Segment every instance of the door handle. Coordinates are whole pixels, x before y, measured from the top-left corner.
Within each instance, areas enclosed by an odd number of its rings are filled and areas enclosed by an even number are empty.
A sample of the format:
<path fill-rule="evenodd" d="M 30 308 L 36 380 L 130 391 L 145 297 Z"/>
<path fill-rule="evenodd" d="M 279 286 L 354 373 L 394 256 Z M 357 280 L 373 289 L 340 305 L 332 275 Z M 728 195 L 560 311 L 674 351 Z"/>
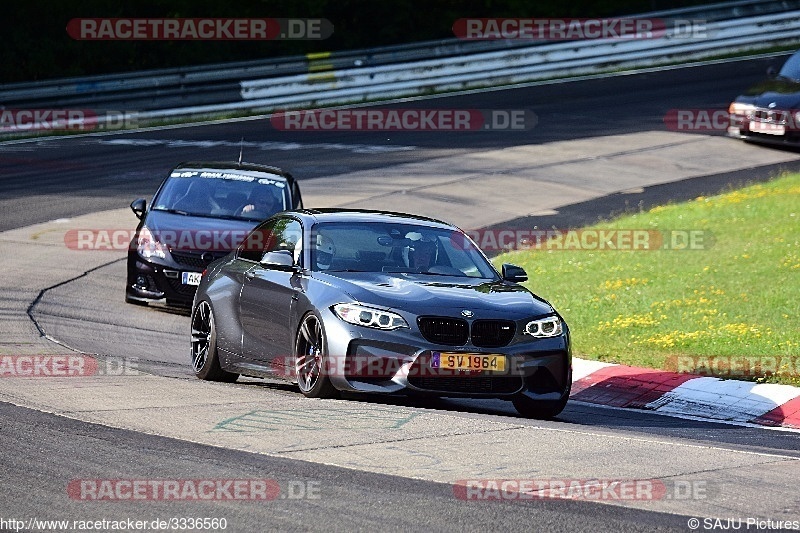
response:
<path fill-rule="evenodd" d="M 247 271 L 244 275 L 247 280 L 252 280 L 255 278 L 255 274 L 252 270 L 251 271 Z"/>

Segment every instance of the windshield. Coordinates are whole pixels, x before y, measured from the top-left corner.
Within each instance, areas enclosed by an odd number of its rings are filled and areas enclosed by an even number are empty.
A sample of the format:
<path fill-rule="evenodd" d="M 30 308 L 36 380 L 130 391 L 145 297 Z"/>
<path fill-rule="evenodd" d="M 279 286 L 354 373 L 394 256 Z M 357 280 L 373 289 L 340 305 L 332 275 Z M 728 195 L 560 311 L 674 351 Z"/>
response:
<path fill-rule="evenodd" d="M 280 175 L 274 178 L 262 178 L 226 171 L 209 171 L 175 170 L 168 178 L 154 200 L 152 209 L 175 212 L 185 215 L 240 219 L 245 220 L 263 220 L 280 211 L 285 210 L 288 203 L 288 190 L 286 181 Z"/>
<path fill-rule="evenodd" d="M 429 276 L 444 276 L 495 279 L 497 274 L 486 259 L 462 232 L 425 226 L 395 223 L 372 222 L 338 223 L 321 223 L 314 226 L 311 237 L 311 253 L 312 269 L 331 272 L 373 272 L 418 274 Z"/>
<path fill-rule="evenodd" d="M 800 52 L 792 55 L 785 63 L 779 72 L 779 76 L 793 80 L 800 80 Z"/>

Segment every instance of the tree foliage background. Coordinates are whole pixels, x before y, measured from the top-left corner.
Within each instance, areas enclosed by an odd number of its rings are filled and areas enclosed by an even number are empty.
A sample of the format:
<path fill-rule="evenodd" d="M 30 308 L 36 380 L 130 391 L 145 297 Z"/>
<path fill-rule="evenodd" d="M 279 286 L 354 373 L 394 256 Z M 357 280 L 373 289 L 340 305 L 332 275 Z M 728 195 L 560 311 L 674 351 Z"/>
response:
<path fill-rule="evenodd" d="M 363 48 L 453 37 L 452 24 L 457 18 L 476 17 L 604 17 L 638 13 L 702 3 L 696 0 L 675 1 L 659 0 L 539 0 L 256 0 L 116 0 L 14 0 L 5 4 L 5 12 L 0 21 L 0 83 L 15 82 L 268 58 L 317 52 Z M 241 18 L 326 18 L 334 24 L 333 37 L 323 41 L 270 41 L 266 42 L 224 41 L 75 41 L 66 33 L 66 25 L 70 19 L 82 18 L 151 17 L 201 18 L 212 17 Z"/>

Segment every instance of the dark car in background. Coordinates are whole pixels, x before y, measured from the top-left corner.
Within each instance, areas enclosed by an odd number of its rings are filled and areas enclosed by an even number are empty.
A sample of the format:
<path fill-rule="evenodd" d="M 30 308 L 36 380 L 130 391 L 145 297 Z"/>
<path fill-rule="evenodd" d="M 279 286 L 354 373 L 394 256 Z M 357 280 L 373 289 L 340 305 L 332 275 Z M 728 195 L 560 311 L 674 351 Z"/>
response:
<path fill-rule="evenodd" d="M 781 69 L 776 73 L 770 67 L 767 79 L 752 87 L 742 95 L 738 96 L 729 106 L 729 112 L 731 123 L 727 130 L 730 136 L 747 140 L 772 144 L 795 144 L 800 142 L 800 52 L 796 52 L 786 60 Z"/>
<path fill-rule="evenodd" d="M 340 391 L 507 399 L 525 416 L 546 418 L 557 415 L 567 403 L 571 386 L 571 346 L 568 325 L 549 303 L 518 283 L 528 279 L 523 268 L 505 263 L 500 274 L 471 240 L 458 228 L 437 220 L 404 214 L 369 211 L 324 209 L 282 212 L 258 226 L 234 253 L 212 264 L 202 278 L 193 305 L 191 324 L 192 365 L 199 379 L 235 382 L 239 375 L 288 379 L 297 383 L 303 395 L 322 399 L 337 396 Z"/>
<path fill-rule="evenodd" d="M 126 302 L 140 304 L 163 299 L 170 305 L 190 305 L 202 273 L 209 264 L 237 247 L 256 225 L 278 212 L 302 207 L 302 200 L 298 184 L 291 174 L 276 167 L 246 163 L 188 162 L 177 165 L 162 182 L 149 206 L 143 198 L 132 201 L 130 207 L 140 220 L 129 249 L 127 265 Z"/>

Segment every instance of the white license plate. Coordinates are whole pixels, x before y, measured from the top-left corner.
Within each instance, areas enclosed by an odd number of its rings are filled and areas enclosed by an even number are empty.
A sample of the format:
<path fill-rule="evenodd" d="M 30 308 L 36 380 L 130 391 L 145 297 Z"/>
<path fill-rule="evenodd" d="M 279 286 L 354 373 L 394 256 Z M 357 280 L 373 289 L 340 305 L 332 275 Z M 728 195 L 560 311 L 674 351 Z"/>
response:
<path fill-rule="evenodd" d="M 199 285 L 202 277 L 202 273 L 196 272 L 182 272 L 182 284 L 187 285 Z"/>
<path fill-rule="evenodd" d="M 751 132 L 758 133 L 774 135 L 785 135 L 785 125 L 766 122 L 754 121 L 750 121 L 749 128 Z"/>

